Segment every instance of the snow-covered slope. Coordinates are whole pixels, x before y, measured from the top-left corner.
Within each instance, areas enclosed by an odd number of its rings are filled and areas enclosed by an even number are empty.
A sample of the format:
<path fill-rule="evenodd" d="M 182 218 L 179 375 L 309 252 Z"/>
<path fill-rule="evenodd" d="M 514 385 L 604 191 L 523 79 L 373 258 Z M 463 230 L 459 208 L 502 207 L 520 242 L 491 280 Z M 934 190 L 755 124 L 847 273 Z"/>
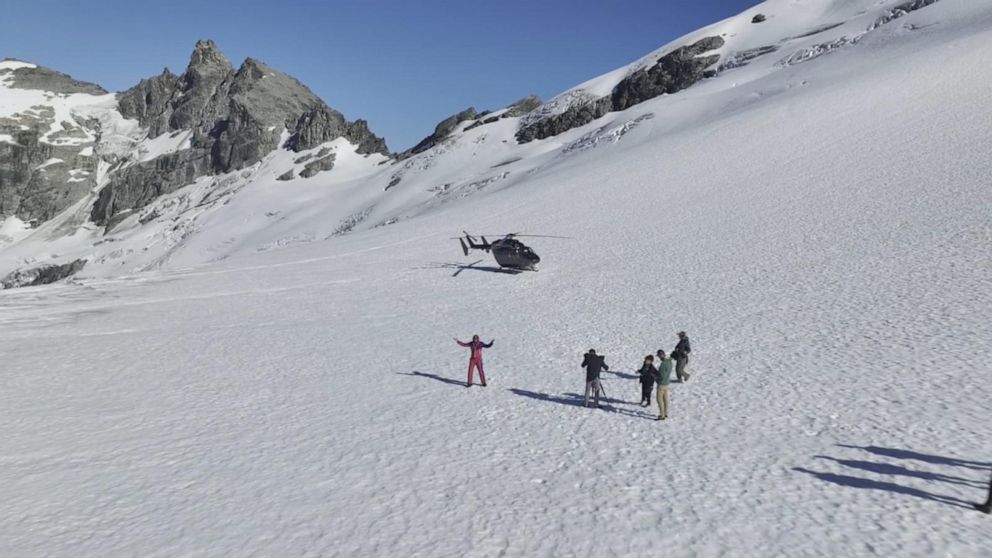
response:
<path fill-rule="evenodd" d="M 91 251 L 121 250 L 120 257 L 84 270 L 77 282 L 0 293 L 4 388 L 0 393 L 0 436 L 5 442 L 0 500 L 0 555 L 643 556 L 985 556 L 992 553 L 985 517 L 968 506 L 985 498 L 992 460 L 987 441 L 987 364 L 992 358 L 992 226 L 989 158 L 992 7 L 972 0 L 942 0 L 861 35 L 895 4 L 851 0 L 829 2 L 767 2 L 715 30 L 739 35 L 796 17 L 795 30 L 855 21 L 806 38 L 673 95 L 658 97 L 547 139 L 516 145 L 519 122 L 509 118 L 455 133 L 439 145 L 406 161 L 382 164 L 335 143 L 341 165 L 310 178 L 276 181 L 301 155 L 276 151 L 258 165 L 175 192 L 142 210 L 161 213 L 143 226 L 125 220 Z M 693 337 L 692 382 L 672 387 L 672 418 L 662 423 L 637 405 L 639 385 L 630 377 L 644 355 L 672 347 L 681 328 Z M 514 276 L 489 272 L 485 254 L 465 259 L 450 236 L 462 231 L 555 233 L 575 240 L 535 239 L 542 271 Z M 581 354 L 592 346 L 608 356 L 606 411 L 579 407 Z M 488 387 L 462 388 L 466 355 L 452 340 L 478 333 L 497 342 L 486 355 Z M 842 45 L 799 64 L 778 63 L 826 43 Z M 155 266 L 150 272 L 99 278 L 112 267 Z M 781 40 L 784 28 L 740 47 Z"/>
<path fill-rule="evenodd" d="M 902 18 L 933 4 L 934 0 L 887 2 L 816 0 L 802 2 L 774 0 L 676 40 L 628 66 L 581 84 L 520 117 L 500 118 L 501 110 L 463 122 L 432 148 L 409 159 L 389 161 L 377 154 L 352 157 L 358 146 L 336 145 L 331 170 L 302 179 L 304 168 L 324 160 L 315 156 L 330 148 L 331 141 L 300 153 L 290 151 L 284 135 L 277 149 L 254 164 L 228 173 L 200 175 L 191 186 L 161 196 L 127 216 L 129 209 L 94 227 L 92 207 L 113 176 L 106 172 L 92 193 L 32 234 L 13 219 L 4 229 L 19 231 L 0 252 L 0 274 L 41 264 L 85 260 L 89 263 L 80 277 L 110 276 L 172 265 L 198 265 L 231 255 L 335 237 L 343 233 L 394 224 L 485 191 L 492 191 L 532 182 L 535 176 L 589 156 L 589 151 L 622 141 L 626 148 L 658 134 L 671 134 L 709 119 L 723 119 L 748 110 L 753 102 L 801 84 L 799 65 L 839 50 L 852 50 L 868 36 L 913 35 L 920 25 Z M 581 113 L 618 88 L 684 46 L 709 41 L 723 45 L 694 57 L 717 57 L 701 82 L 681 78 L 688 89 L 653 99 L 657 91 L 635 91 L 631 108 L 614 111 L 598 102 L 603 115 L 595 119 L 562 117 L 562 113 Z M 132 138 L 130 144 L 115 143 L 109 158 L 116 171 L 190 148 L 191 131 L 182 129 L 156 135 L 160 127 L 139 128 L 133 120 L 130 129 L 116 135 Z M 210 73 L 231 67 L 211 42 L 200 42 L 188 71 L 205 64 Z M 520 131 L 558 117 L 553 137 L 519 145 Z M 157 81 L 185 80 L 167 73 L 136 86 L 138 93 L 163 95 Z M 122 129 L 120 113 L 112 106 L 102 113 L 114 130 Z M 752 23 L 758 13 L 766 17 L 759 23 Z M 249 59 L 244 65 L 253 68 L 259 64 Z M 644 82 L 629 87 L 644 89 Z M 144 114 L 143 108 L 128 111 Z"/>

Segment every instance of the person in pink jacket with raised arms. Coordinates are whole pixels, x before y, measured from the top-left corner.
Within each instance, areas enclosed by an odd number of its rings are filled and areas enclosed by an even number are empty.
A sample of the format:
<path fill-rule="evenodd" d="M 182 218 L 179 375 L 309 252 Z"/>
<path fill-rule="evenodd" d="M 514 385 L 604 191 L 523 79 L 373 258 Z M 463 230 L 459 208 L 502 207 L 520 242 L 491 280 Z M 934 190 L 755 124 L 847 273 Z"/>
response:
<path fill-rule="evenodd" d="M 471 348 L 471 354 L 468 369 L 468 375 L 466 387 L 470 387 L 473 382 L 473 368 L 477 369 L 479 374 L 482 386 L 486 387 L 486 382 L 483 369 L 482 348 L 489 348 L 493 346 L 494 340 L 492 340 L 487 344 L 480 341 L 479 335 L 473 335 L 471 343 L 462 342 L 456 338 L 454 339 L 459 346 Z"/>

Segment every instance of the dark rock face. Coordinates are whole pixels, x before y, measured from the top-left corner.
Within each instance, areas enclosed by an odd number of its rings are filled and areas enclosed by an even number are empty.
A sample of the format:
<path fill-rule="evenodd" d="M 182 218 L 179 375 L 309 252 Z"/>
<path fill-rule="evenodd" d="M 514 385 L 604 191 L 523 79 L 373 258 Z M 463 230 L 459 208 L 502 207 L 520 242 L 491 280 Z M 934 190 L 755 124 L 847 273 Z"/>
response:
<path fill-rule="evenodd" d="M 170 103 L 180 88 L 180 79 L 167 68 L 160 75 L 143 80 L 136 86 L 118 95 L 118 106 L 120 111 L 125 118 L 137 119 L 142 127 L 149 128 L 149 137 L 156 137 L 169 131 L 169 119 L 172 113 Z"/>
<path fill-rule="evenodd" d="M 13 79 L 9 87 L 17 89 L 50 91 L 59 94 L 68 94 L 83 93 L 93 95 L 104 95 L 108 92 L 98 85 L 73 79 L 71 76 L 46 68 L 38 66 L 33 68 L 20 68 L 11 71 Z"/>
<path fill-rule="evenodd" d="M 317 159 L 310 162 L 305 165 L 304 170 L 300 171 L 300 176 L 304 178 L 308 178 L 313 176 L 320 172 L 333 169 L 336 157 L 336 153 L 330 153 L 328 154 L 319 154 Z"/>
<path fill-rule="evenodd" d="M 722 37 L 714 36 L 702 39 L 691 45 L 679 48 L 659 59 L 654 66 L 637 71 L 626 78 L 615 87 L 612 94 L 612 104 L 613 110 L 619 111 L 657 96 L 678 92 L 691 86 L 706 77 L 705 70 L 719 60 L 719 55 L 699 56 L 704 53 L 722 47 L 725 42 Z"/>
<path fill-rule="evenodd" d="M 27 222 L 42 222 L 52 218 L 82 198 L 94 187 L 98 160 L 93 154 L 94 138 L 99 136 L 99 123 L 76 117 L 69 121 L 56 121 L 56 111 L 42 102 L 28 111 L 0 118 L 0 135 L 8 136 L 9 141 L 0 141 L 0 219 L 13 215 Z M 103 95 L 107 92 L 96 85 L 76 80 L 67 75 L 42 67 L 22 67 L 0 71 L 0 76 L 5 88 L 44 91 L 63 95 L 78 94 Z"/>
<path fill-rule="evenodd" d="M 465 110 L 458 113 L 440 122 L 436 127 L 433 136 L 440 139 L 448 137 L 461 122 L 474 119 L 478 116 L 474 107 L 470 107 Z"/>
<path fill-rule="evenodd" d="M 67 263 L 58 265 L 47 265 L 28 270 L 18 270 L 6 276 L 0 283 L 5 289 L 29 286 L 38 286 L 53 283 L 69 277 L 81 271 L 87 262 L 84 258 Z"/>
<path fill-rule="evenodd" d="M 476 121 L 464 128 L 465 132 L 481 126 L 493 123 L 505 118 L 519 117 L 525 115 L 540 106 L 542 102 L 539 97 L 531 95 L 514 102 L 510 105 L 499 115 L 486 117 L 492 112 L 486 111 L 476 116 Z"/>
<path fill-rule="evenodd" d="M 201 151 L 185 150 L 167 154 L 150 161 L 140 163 L 119 170 L 111 175 L 109 184 L 101 190 L 91 212 L 91 219 L 99 225 L 108 225 L 116 215 L 143 207 L 161 195 L 170 193 L 193 181 L 197 176 L 206 175 L 210 165 L 209 156 Z"/>
<path fill-rule="evenodd" d="M 95 157 L 81 156 L 79 147 L 60 147 L 39 141 L 38 131 L 20 131 L 14 134 L 16 145 L 0 141 L 0 216 L 16 215 L 24 221 L 44 222 L 54 217 L 86 195 L 95 184 L 97 161 Z M 48 161 L 60 161 L 47 164 Z"/>
<path fill-rule="evenodd" d="M 539 107 L 542 103 L 541 99 L 534 95 L 529 95 L 511 104 L 506 112 L 501 117 L 506 118 L 519 117 L 529 113 Z"/>
<path fill-rule="evenodd" d="M 310 149 L 330 139 L 340 137 L 348 131 L 348 124 L 343 116 L 338 112 L 325 106 L 320 106 L 303 113 L 295 124 L 297 131 L 287 142 L 286 146 L 295 151 L 300 151 Z"/>
<path fill-rule="evenodd" d="M 212 41 L 199 41 L 195 46 L 188 67 L 179 80 L 179 91 L 183 94 L 173 99 L 169 121 L 169 130 L 194 129 L 202 122 L 206 123 L 223 117 L 226 89 L 230 88 L 230 80 L 233 69 L 229 61 L 221 54 Z"/>
<path fill-rule="evenodd" d="M 612 98 L 605 96 L 586 104 L 573 105 L 563 112 L 521 128 L 516 135 L 516 139 L 520 144 L 555 136 L 566 131 L 586 124 L 605 115 L 612 110 Z"/>
<path fill-rule="evenodd" d="M 451 135 L 455 128 L 462 122 L 476 119 L 478 115 L 474 107 L 470 107 L 443 120 L 437 124 L 433 133 L 422 140 L 414 147 L 400 154 L 398 158 L 402 160 L 419 153 L 426 151 L 439 143 Z"/>
<path fill-rule="evenodd" d="M 344 136 L 350 141 L 358 146 L 356 152 L 360 154 L 370 154 L 377 153 L 385 155 L 390 155 L 390 153 L 384 139 L 373 134 L 369 129 L 367 121 L 359 118 L 350 124 Z"/>
<path fill-rule="evenodd" d="M 752 24 L 757 24 L 766 21 L 767 17 L 763 14 L 759 13 L 754 16 L 751 21 Z"/>
<path fill-rule="evenodd" d="M 523 143 L 555 136 L 569 130 L 586 124 L 612 111 L 621 111 L 652 98 L 668 93 L 674 93 L 687 88 L 701 80 L 716 74 L 716 70 L 708 69 L 719 61 L 720 55 L 700 56 L 705 53 L 722 47 L 726 42 L 719 36 L 709 36 L 690 45 L 681 47 L 659 58 L 654 65 L 633 73 L 617 84 L 611 95 L 582 101 L 573 104 L 562 112 L 525 123 L 516 134 L 517 142 Z"/>
<path fill-rule="evenodd" d="M 7 120 L 0 118 L 0 133 L 9 135 L 14 138 L 14 143 L 0 142 L 0 218 L 14 215 L 27 222 L 43 222 L 52 218 L 84 197 L 95 185 L 98 160 L 84 151 L 91 144 L 73 145 L 56 145 L 41 141 L 42 131 L 38 126 L 22 131 L 18 120 Z"/>
<path fill-rule="evenodd" d="M 150 136 L 180 130 L 193 130 L 190 149 L 180 154 L 161 157 L 152 162 L 127 167 L 115 172 L 93 209 L 91 216 L 96 224 L 105 225 L 119 212 L 143 207 L 160 195 L 187 185 L 197 176 L 225 173 L 251 166 L 279 146 L 280 134 L 284 128 L 292 134 L 284 146 L 295 151 L 306 150 L 342 136 L 358 146 L 358 153 L 390 155 L 384 140 L 372 134 L 363 119 L 350 123 L 338 112 L 330 108 L 299 81 L 249 57 L 236 71 L 211 40 L 196 43 L 188 68 L 181 76 L 175 76 L 167 70 L 160 75 L 143 81 L 117 98 L 124 117 L 135 118 L 150 129 Z"/>

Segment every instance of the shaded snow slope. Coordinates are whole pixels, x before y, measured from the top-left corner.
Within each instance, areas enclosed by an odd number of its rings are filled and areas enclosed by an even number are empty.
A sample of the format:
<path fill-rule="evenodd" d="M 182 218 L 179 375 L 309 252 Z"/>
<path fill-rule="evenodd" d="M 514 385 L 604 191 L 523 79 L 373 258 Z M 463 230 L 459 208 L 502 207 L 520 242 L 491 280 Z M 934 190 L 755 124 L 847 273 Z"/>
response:
<path fill-rule="evenodd" d="M 988 556 L 988 518 L 968 506 L 985 498 L 992 466 L 988 442 L 988 363 L 992 358 L 992 191 L 988 188 L 992 11 L 969 0 L 943 0 L 847 47 L 734 89 L 704 83 L 695 95 L 665 97 L 532 147 L 530 158 L 469 176 L 474 165 L 409 168 L 391 209 L 361 180 L 347 176 L 326 199 L 317 177 L 278 183 L 274 177 L 295 163 L 278 153 L 252 170 L 258 181 L 196 186 L 169 199 L 203 209 L 204 231 L 233 230 L 230 244 L 218 233 L 194 235 L 171 250 L 167 266 L 144 273 L 0 293 L 4 389 L 0 391 L 0 436 L 5 442 L 0 489 L 0 555 L 107 556 L 240 555 L 415 556 Z M 639 386 L 630 376 L 645 354 L 673 347 L 679 328 L 693 336 L 692 382 L 673 386 L 671 420 L 660 423 L 637 404 Z M 486 254 L 465 258 L 449 237 L 465 228 L 483 233 L 516 230 L 573 237 L 529 242 L 542 257 L 541 272 L 513 276 L 490 272 Z M 581 354 L 592 346 L 607 355 L 607 410 L 581 409 Z M 489 388 L 462 387 L 467 354 L 450 339 L 478 333 L 497 342 L 485 355 Z M 455 161 L 508 156 L 470 148 L 479 126 L 445 148 Z M 347 214 L 375 205 L 349 234 L 333 234 Z M 453 184 L 425 204 L 420 186 L 443 176 Z M 277 202 L 265 182 L 292 194 L 272 217 L 257 206 Z M 236 195 L 202 200 L 200 194 L 239 186 Z M 140 234 L 123 222 L 122 247 Z M 389 215 L 410 215 L 389 226 L 371 226 Z M 357 168 L 386 181 L 394 170 Z M 469 186 L 505 172 L 512 173 L 489 186 Z M 351 154 L 337 145 L 344 169 Z M 267 238 L 285 242 L 260 250 Z"/>

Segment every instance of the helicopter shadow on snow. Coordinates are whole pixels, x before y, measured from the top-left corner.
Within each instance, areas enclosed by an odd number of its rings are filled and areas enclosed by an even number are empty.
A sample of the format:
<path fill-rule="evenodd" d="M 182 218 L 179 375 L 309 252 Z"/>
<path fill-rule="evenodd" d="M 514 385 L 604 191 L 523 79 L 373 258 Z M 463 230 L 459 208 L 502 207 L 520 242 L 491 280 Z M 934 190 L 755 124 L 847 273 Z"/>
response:
<path fill-rule="evenodd" d="M 435 263 L 430 265 L 417 268 L 416 269 L 438 270 L 443 269 L 451 269 L 455 270 L 451 277 L 456 277 L 464 271 L 468 270 L 473 271 L 478 271 L 508 275 L 517 275 L 523 272 L 521 270 L 491 266 L 481 266 L 477 265 L 484 260 L 478 260 L 469 264 L 447 263 Z"/>

